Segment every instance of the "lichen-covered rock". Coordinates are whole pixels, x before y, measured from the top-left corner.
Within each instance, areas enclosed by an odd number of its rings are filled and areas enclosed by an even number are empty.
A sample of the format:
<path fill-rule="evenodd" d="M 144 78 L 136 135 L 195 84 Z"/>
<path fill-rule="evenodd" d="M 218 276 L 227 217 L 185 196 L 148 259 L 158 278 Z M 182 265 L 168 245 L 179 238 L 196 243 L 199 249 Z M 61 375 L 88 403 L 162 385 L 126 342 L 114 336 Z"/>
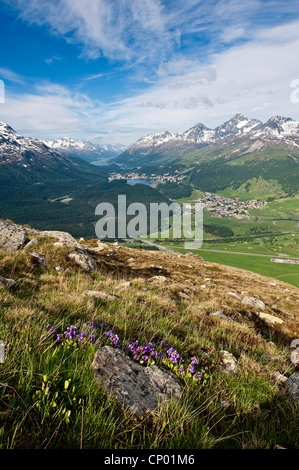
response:
<path fill-rule="evenodd" d="M 94 259 L 89 255 L 85 252 L 80 250 L 78 251 L 74 251 L 69 254 L 69 258 L 74 260 L 74 261 L 83 271 L 88 272 L 92 272 L 96 271 L 97 267 L 97 265 Z"/>
<path fill-rule="evenodd" d="M 222 360 L 225 367 L 224 372 L 227 373 L 232 374 L 236 374 L 238 370 L 238 364 L 236 359 L 232 354 L 227 351 L 223 350 L 224 351 L 221 351 Z"/>
<path fill-rule="evenodd" d="M 247 296 L 242 299 L 242 304 L 248 307 L 252 308 L 256 308 L 262 310 L 266 309 L 265 308 L 265 303 L 260 300 L 254 297 L 249 297 Z"/>
<path fill-rule="evenodd" d="M 55 231 L 43 231 L 39 233 L 41 234 L 40 235 L 44 237 L 52 237 L 58 239 L 58 244 L 56 241 L 56 246 L 64 246 L 84 250 L 84 248 L 71 234 L 67 232 Z"/>
<path fill-rule="evenodd" d="M 28 235 L 24 227 L 6 221 L 0 220 L 0 249 L 7 251 L 16 251 L 22 247 L 28 240 Z"/>
<path fill-rule="evenodd" d="M 128 408 L 133 412 L 141 416 L 154 411 L 161 405 L 173 398 L 179 399 L 182 395 L 182 387 L 174 375 L 167 371 L 159 368 L 157 366 L 145 367 L 133 362 L 123 351 L 106 346 L 99 349 L 96 354 L 92 365 L 94 370 L 96 380 L 99 381 L 109 395 L 115 397 L 120 404 Z"/>
<path fill-rule="evenodd" d="M 292 375 L 288 380 L 286 386 L 288 391 L 290 395 L 293 399 L 294 401 L 299 402 L 299 371 L 297 371 L 292 374 Z"/>
<path fill-rule="evenodd" d="M 258 312 L 257 315 L 260 319 L 264 321 L 268 324 L 272 325 L 279 324 L 283 324 L 284 322 L 283 320 L 277 317 L 270 314 L 265 313 L 261 312 Z"/>

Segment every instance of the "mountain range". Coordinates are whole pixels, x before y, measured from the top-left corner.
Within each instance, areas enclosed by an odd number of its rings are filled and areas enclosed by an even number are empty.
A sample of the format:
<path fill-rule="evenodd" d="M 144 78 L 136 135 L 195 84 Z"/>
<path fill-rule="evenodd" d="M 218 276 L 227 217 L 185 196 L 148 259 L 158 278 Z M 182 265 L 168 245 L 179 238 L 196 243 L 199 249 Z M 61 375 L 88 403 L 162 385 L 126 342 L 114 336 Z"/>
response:
<path fill-rule="evenodd" d="M 108 183 L 109 167 L 92 165 L 81 158 L 76 158 L 71 148 L 67 152 L 50 147 L 44 142 L 30 137 L 26 138 L 15 132 L 13 128 L 4 122 L 0 122 L 0 218 L 11 219 L 18 223 L 25 223 L 34 225 L 42 229 L 52 229 L 68 231 L 75 235 L 94 236 L 94 226 L 96 222 L 95 209 L 100 202 L 106 202 L 117 203 L 119 193 L 126 195 L 129 204 L 137 200 L 146 204 L 159 201 L 168 203 L 168 199 L 153 188 L 144 185 L 132 186 L 114 181 Z M 86 146 L 75 142 L 74 147 L 82 148 Z"/>
<path fill-rule="evenodd" d="M 251 144 L 255 144 L 253 148 L 264 146 L 270 144 L 281 144 L 291 147 L 299 147 L 299 122 L 292 120 L 293 119 L 279 116 L 272 117 L 265 124 L 256 119 L 249 119 L 242 114 L 238 114 L 214 129 L 210 129 L 203 124 L 199 123 L 181 134 L 174 134 L 168 131 L 163 131 L 154 133 L 141 138 L 121 154 L 115 161 L 119 163 L 130 165 L 147 165 L 164 160 L 172 161 L 189 153 L 210 145 L 220 143 L 224 147 L 227 143 L 231 144 L 232 139 L 236 142 L 242 142 L 244 139 Z"/>
<path fill-rule="evenodd" d="M 46 140 L 42 142 L 48 147 L 61 153 L 65 154 L 82 159 L 89 162 L 94 162 L 100 159 L 104 159 L 106 160 L 117 157 L 120 154 L 125 151 L 126 147 L 120 144 L 116 145 L 102 145 L 89 141 L 75 140 L 68 137 L 65 137 L 60 139 L 55 139 L 52 141 L 48 141 Z"/>

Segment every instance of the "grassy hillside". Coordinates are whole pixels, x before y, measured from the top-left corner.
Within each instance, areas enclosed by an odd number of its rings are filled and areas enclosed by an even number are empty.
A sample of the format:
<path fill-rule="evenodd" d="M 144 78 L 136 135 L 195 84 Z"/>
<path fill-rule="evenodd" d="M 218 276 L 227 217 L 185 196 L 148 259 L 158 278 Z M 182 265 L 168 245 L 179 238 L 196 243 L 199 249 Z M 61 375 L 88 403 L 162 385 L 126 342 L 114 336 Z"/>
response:
<path fill-rule="evenodd" d="M 288 377 L 295 371 L 290 361 L 290 342 L 298 336 L 298 289 L 282 282 L 240 271 L 202 261 L 199 257 L 174 255 L 169 253 L 137 250 L 121 247 L 111 257 L 109 244 L 99 255 L 92 251 L 93 242 L 86 243 L 98 266 L 97 271 L 91 274 L 82 272 L 67 256 L 70 248 L 53 246 L 56 240 L 40 237 L 40 244 L 34 249 L 46 255 L 47 267 L 33 265 L 28 251 L 22 250 L 16 253 L 0 252 L 0 275 L 20 280 L 15 290 L 0 289 L 0 320 L 1 338 L 6 344 L 6 362 L 0 366 L 0 448 L 86 448 L 132 449 L 273 448 L 277 445 L 289 448 L 298 448 L 298 408 L 277 380 L 276 370 Z M 127 345 L 130 338 L 142 344 L 151 341 L 156 346 L 162 339 L 186 359 L 196 356 L 205 375 L 201 383 L 180 379 L 185 391 L 180 402 L 171 402 L 154 415 L 139 419 L 110 399 L 94 380 L 91 365 L 97 348 L 109 342 L 104 333 L 88 324 L 92 321 L 106 323 L 111 331 L 118 335 L 121 346 Z M 264 301 L 266 312 L 282 319 L 285 323 L 270 326 L 258 318 L 256 310 L 241 303 L 246 294 Z M 57 343 L 47 325 L 51 325 L 61 334 L 71 325 L 89 334 L 84 340 L 63 340 L 61 344 Z M 238 370 L 235 375 L 224 372 L 222 349 L 232 353 L 237 360 Z M 115 301 L 96 301 L 82 295 L 85 290 L 96 290 L 119 296 Z M 156 284 L 149 279 L 158 272 L 166 278 Z M 131 282 L 128 288 L 119 291 L 121 281 Z M 224 318 L 209 315 L 220 310 Z M 57 273 L 56 266 L 66 268 Z M 98 342 L 88 336 L 94 334 Z"/>

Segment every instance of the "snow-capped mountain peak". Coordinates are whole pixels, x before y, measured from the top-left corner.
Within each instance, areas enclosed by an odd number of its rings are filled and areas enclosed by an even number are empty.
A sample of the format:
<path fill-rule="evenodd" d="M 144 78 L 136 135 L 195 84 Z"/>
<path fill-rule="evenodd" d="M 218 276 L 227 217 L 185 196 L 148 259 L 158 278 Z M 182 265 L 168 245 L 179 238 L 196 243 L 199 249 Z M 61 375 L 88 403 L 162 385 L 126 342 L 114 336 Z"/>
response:
<path fill-rule="evenodd" d="M 237 114 L 231 119 L 227 121 L 215 129 L 216 135 L 219 139 L 231 135 L 239 135 L 248 133 L 256 130 L 262 126 L 262 122 L 258 120 L 254 119 L 249 119 L 245 116 L 241 114 Z"/>
<path fill-rule="evenodd" d="M 180 140 L 184 140 L 193 142 L 198 143 L 212 142 L 215 138 L 215 131 L 206 127 L 203 123 L 199 123 L 194 126 L 186 131 L 177 138 Z"/>
<path fill-rule="evenodd" d="M 257 137 L 261 137 L 267 139 L 272 139 L 285 140 L 289 143 L 292 142 L 298 145 L 299 137 L 299 122 L 292 119 L 288 117 L 276 116 L 269 119 L 259 130 L 256 134 Z"/>
<path fill-rule="evenodd" d="M 21 165 L 25 167 L 29 167 L 34 164 L 42 164 L 56 160 L 65 161 L 67 160 L 54 150 L 49 148 L 45 143 L 37 139 L 29 137 L 24 137 L 16 133 L 13 128 L 4 122 L 0 122 L 0 164 L 14 164 Z"/>
<path fill-rule="evenodd" d="M 144 148 L 153 146 L 157 146 L 167 142 L 172 139 L 176 137 L 176 135 L 168 131 L 159 131 L 145 136 L 136 141 L 135 145 L 139 147 L 144 147 Z"/>

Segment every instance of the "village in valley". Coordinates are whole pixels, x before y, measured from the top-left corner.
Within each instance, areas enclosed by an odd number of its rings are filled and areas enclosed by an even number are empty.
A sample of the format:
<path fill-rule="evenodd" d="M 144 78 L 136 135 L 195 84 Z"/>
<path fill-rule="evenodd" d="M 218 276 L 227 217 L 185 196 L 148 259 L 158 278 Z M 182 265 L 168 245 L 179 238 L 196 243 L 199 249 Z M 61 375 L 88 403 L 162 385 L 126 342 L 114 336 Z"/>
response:
<path fill-rule="evenodd" d="M 204 211 L 209 211 L 213 212 L 213 217 L 218 218 L 227 217 L 233 217 L 237 219 L 245 219 L 249 220 L 251 218 L 248 209 L 264 209 L 267 203 L 263 200 L 254 199 L 246 201 L 239 201 L 239 198 L 234 199 L 221 196 L 216 194 L 210 193 L 204 193 L 204 196 L 197 202 L 202 202 Z"/>
<path fill-rule="evenodd" d="M 243 219 L 250 220 L 251 218 L 249 211 L 251 209 L 263 210 L 268 203 L 264 200 L 260 200 L 254 199 L 246 201 L 241 201 L 237 198 L 228 198 L 214 193 L 204 192 L 201 197 L 189 202 L 195 202 L 202 203 L 204 211 L 212 212 L 212 217 L 219 218 L 227 218 L 232 217 L 238 219 Z M 117 180 L 136 181 L 148 181 L 150 187 L 159 189 L 159 186 L 169 182 L 176 183 L 182 182 L 186 178 L 185 174 L 177 169 L 173 174 L 167 173 L 161 175 L 153 174 L 149 175 L 144 173 L 133 172 L 129 173 L 115 173 L 109 176 L 109 181 Z"/>
<path fill-rule="evenodd" d="M 184 180 L 185 177 L 184 172 L 180 172 L 179 170 L 175 170 L 174 174 L 166 173 L 162 175 L 158 175 L 154 174 L 148 175 L 144 173 L 139 174 L 135 172 L 123 174 L 121 173 L 115 173 L 109 176 L 109 182 L 115 180 L 147 180 L 151 183 L 149 185 L 154 188 L 157 188 L 158 185 L 168 182 L 178 183 Z"/>

